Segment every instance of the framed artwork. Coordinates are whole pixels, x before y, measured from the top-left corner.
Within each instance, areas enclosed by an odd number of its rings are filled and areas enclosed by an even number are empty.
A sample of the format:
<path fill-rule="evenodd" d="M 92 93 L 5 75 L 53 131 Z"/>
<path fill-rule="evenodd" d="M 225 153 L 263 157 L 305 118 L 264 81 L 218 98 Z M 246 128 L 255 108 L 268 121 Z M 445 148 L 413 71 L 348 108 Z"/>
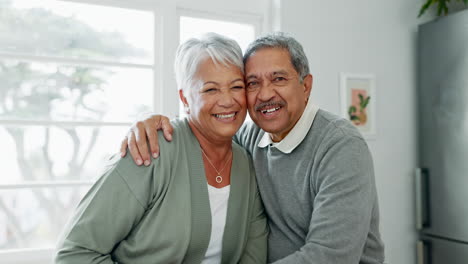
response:
<path fill-rule="evenodd" d="M 375 104 L 376 100 L 375 85 L 375 76 L 371 74 L 360 74 L 340 73 L 340 86 L 341 108 L 342 116 L 349 120 L 358 128 L 365 138 L 372 139 L 376 137 L 376 115 Z"/>

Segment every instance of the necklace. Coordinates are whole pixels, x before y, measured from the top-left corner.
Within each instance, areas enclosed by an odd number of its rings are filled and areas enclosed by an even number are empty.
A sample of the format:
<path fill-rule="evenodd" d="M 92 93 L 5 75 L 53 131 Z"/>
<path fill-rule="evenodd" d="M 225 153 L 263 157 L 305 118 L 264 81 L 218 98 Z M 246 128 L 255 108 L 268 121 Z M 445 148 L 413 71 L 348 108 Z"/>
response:
<path fill-rule="evenodd" d="M 219 185 L 223 180 L 221 173 L 226 167 L 230 159 L 231 158 L 227 159 L 227 160 L 222 169 L 219 172 L 216 168 L 206 154 L 202 148 L 201 149 L 201 150 L 203 154 L 206 158 L 209 163 L 213 168 L 216 171 L 217 175 L 215 178 L 215 180 Z M 231 154 L 230 156 L 232 155 L 232 151 L 230 154 Z"/>

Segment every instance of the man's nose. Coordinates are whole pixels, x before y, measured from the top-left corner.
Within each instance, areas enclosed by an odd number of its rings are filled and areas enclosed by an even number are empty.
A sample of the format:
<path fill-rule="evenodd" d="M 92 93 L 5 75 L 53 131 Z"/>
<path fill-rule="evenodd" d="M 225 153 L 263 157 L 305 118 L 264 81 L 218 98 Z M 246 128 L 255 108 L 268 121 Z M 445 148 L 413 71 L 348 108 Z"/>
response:
<path fill-rule="evenodd" d="M 268 101 L 272 99 L 275 95 L 275 91 L 271 84 L 270 83 L 266 83 L 259 88 L 259 92 L 258 93 L 257 98 L 262 101 Z"/>

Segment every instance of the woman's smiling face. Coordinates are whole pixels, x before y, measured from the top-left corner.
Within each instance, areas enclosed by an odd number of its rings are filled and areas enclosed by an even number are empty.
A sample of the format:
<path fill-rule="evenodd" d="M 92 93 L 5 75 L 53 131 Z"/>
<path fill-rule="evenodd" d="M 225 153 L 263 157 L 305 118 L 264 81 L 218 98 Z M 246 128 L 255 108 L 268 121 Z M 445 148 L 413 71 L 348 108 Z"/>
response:
<path fill-rule="evenodd" d="M 198 66 L 192 86 L 184 91 L 179 91 L 182 102 L 189 108 L 189 122 L 199 130 L 207 139 L 214 140 L 231 140 L 244 121 L 246 116 L 246 103 L 244 77 L 240 69 L 233 65 L 226 66 L 220 63 L 215 64 L 211 58 L 205 58 Z"/>

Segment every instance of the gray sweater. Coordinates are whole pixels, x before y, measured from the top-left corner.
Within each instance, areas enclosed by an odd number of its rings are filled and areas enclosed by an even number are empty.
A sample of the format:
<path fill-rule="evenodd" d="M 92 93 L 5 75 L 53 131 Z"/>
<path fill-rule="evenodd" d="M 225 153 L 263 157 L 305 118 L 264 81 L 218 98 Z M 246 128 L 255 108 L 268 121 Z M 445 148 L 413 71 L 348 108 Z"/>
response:
<path fill-rule="evenodd" d="M 257 146 L 265 132 L 252 123 L 244 125 L 235 138 L 252 156 L 257 177 L 258 185 L 268 218 L 270 229 L 268 244 L 268 261 L 278 263 L 308 263 L 325 264 L 384 263 L 384 250 L 379 231 L 379 214 L 372 159 L 366 143 L 355 127 L 349 122 L 323 110 L 319 110 L 305 139 L 290 154 L 284 154 L 271 145 L 263 148 Z"/>

